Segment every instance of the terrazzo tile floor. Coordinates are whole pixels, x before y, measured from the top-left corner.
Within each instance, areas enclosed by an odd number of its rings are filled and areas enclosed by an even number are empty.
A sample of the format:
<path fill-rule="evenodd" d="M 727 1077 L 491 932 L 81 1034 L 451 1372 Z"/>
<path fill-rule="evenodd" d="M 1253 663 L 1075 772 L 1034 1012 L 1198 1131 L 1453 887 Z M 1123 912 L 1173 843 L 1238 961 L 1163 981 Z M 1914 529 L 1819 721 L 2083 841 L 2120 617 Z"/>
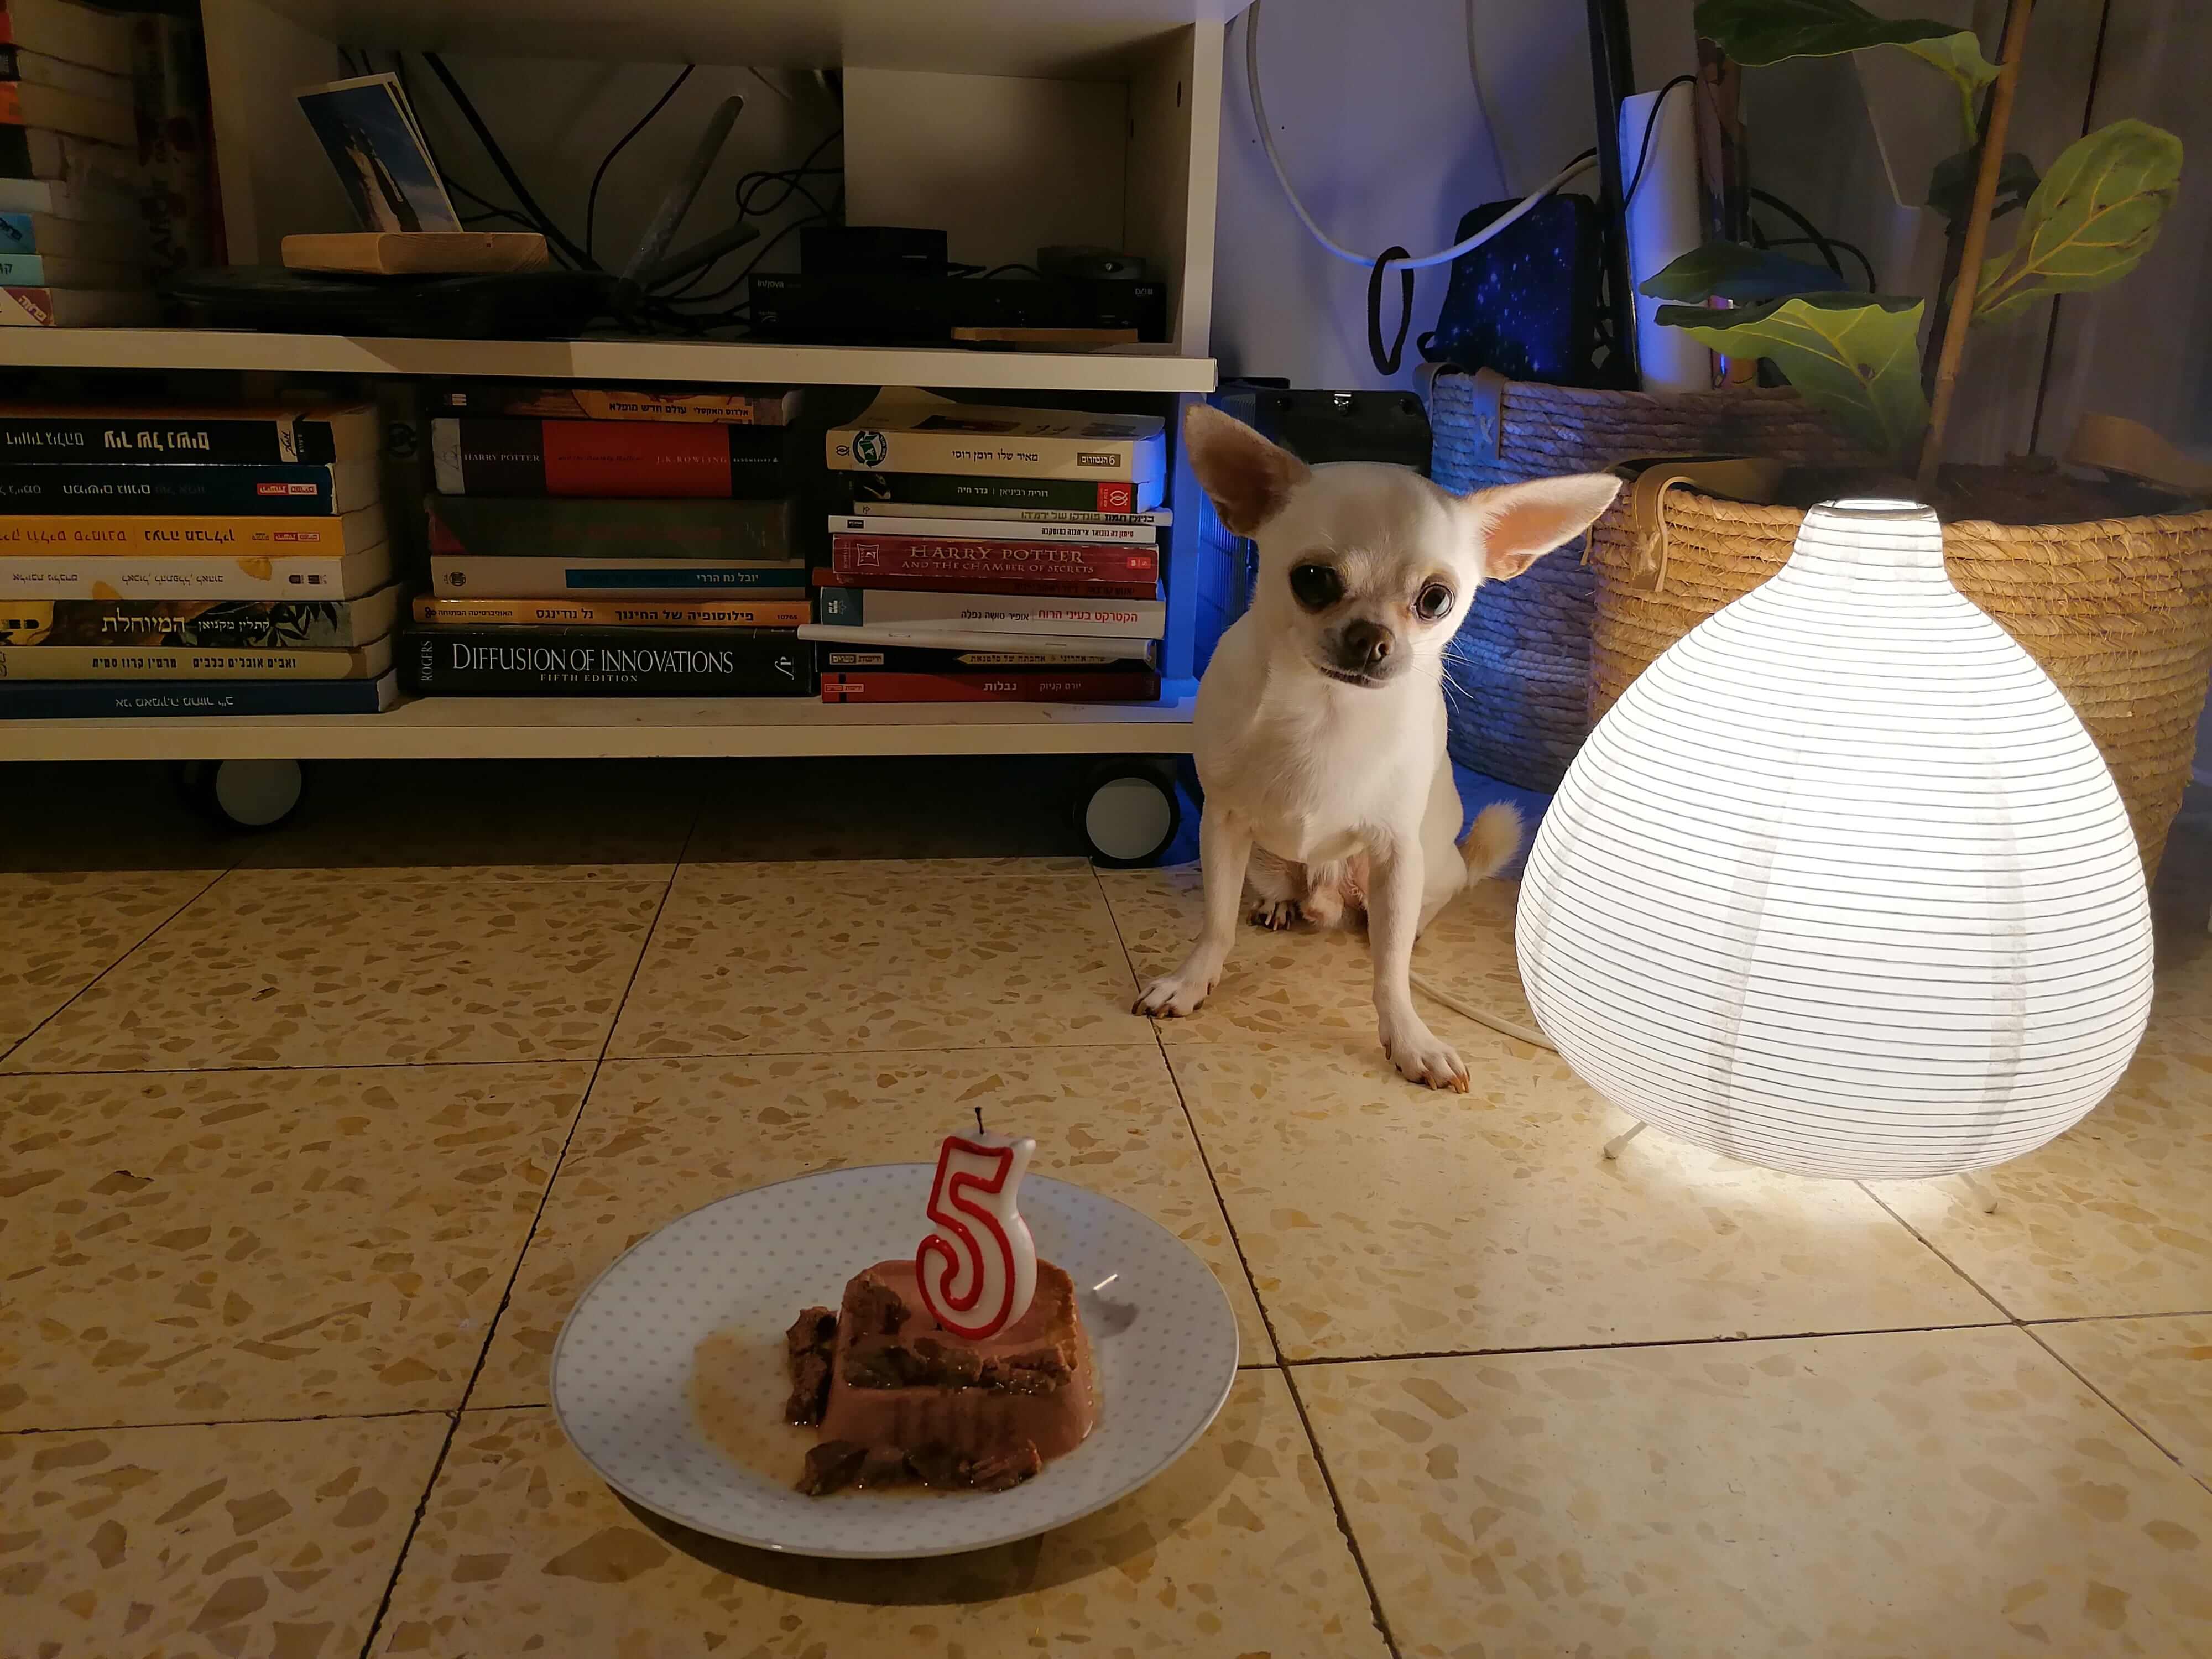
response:
<path fill-rule="evenodd" d="M 1647 1136 L 1608 1164 L 1598 1148 L 1625 1123 L 1551 1054 L 1436 1010 L 1475 1076 L 1469 1097 L 1428 1095 L 1397 1080 L 1375 1046 L 1358 939 L 1248 933 L 1212 1006 L 1159 1029 L 1127 1014 L 1136 981 L 1180 953 L 1197 915 L 1194 871 L 1096 872 L 1072 854 L 1050 768 L 936 763 L 326 769 L 299 821 L 264 838 L 228 840 L 183 817 L 148 769 L 16 769 L 0 836 L 0 1659 L 568 1656 L 616 1659 L 1234 1656 L 1539 1659 L 2212 1655 L 2212 943 L 2204 932 L 2202 832 L 2176 837 L 2184 874 L 2150 1034 L 2119 1090 L 2075 1133 L 1996 1174 L 1994 1214 L 1953 1182 L 1872 1188 L 1775 1176 Z M 1212 1431 L 1164 1477 L 1104 1513 L 1027 1544 L 930 1563 L 817 1564 L 708 1541 L 630 1508 L 568 1449 L 547 1407 L 547 1356 L 577 1291 L 631 1241 L 712 1197 L 835 1164 L 927 1158 L 932 1136 L 974 1099 L 1039 1135 L 1039 1166 L 1147 1210 L 1219 1277 L 1238 1319 L 1245 1369 Z M 1525 1022 L 1511 961 L 1512 888 L 1493 884 L 1449 912 L 1420 948 L 1429 978 Z"/>

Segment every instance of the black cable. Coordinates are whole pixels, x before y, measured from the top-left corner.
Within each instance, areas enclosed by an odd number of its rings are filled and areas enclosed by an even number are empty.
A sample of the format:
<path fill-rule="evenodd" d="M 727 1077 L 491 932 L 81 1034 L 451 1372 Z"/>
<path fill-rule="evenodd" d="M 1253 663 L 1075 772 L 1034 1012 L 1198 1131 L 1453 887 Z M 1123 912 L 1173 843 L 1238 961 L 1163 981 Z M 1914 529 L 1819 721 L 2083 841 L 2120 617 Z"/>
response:
<path fill-rule="evenodd" d="M 981 280 L 991 280 L 1007 271 L 1026 271 L 1033 277 L 1042 280 L 1042 273 L 1034 265 L 1021 262 L 1013 262 L 995 267 L 986 271 Z"/>
<path fill-rule="evenodd" d="M 796 167 L 757 171 L 740 177 L 735 190 L 739 221 L 768 216 L 783 209 L 795 192 L 805 197 L 812 210 L 794 220 L 756 249 L 752 261 L 725 286 L 703 295 L 691 292 L 711 275 L 712 264 L 689 274 L 674 290 L 659 296 L 668 302 L 703 303 L 722 297 L 743 282 L 763 255 L 793 228 L 809 223 L 833 222 L 842 202 L 842 167 L 817 167 L 817 158 L 842 136 L 842 126 L 817 143 Z M 827 209 L 799 182 L 803 176 L 835 173 L 841 177 L 840 191 L 834 207 Z M 764 207 L 755 203 L 754 195 L 764 183 L 785 182 L 786 192 Z"/>
<path fill-rule="evenodd" d="M 745 282 L 765 255 L 793 231 L 817 221 L 816 216 L 809 215 L 792 220 L 760 244 L 753 256 L 738 273 L 721 288 L 707 294 L 689 295 L 680 293 L 667 297 L 667 303 L 704 304 L 721 298 Z"/>
<path fill-rule="evenodd" d="M 1644 172 L 1658 118 L 1667 98 L 1676 87 L 1694 84 L 1697 77 L 1691 74 L 1681 74 L 1668 81 L 1659 91 L 1649 112 L 1632 176 L 1624 196 L 1624 207 L 1633 200 Z"/>
<path fill-rule="evenodd" d="M 661 111 L 693 72 L 694 66 L 687 64 L 649 109 L 607 152 L 594 173 L 587 194 L 585 250 L 595 257 L 595 231 L 596 202 L 605 176 L 611 165 L 626 146 L 641 132 Z"/>
<path fill-rule="evenodd" d="M 1782 212 L 1804 232 L 1807 242 L 1820 248 L 1825 261 L 1838 277 L 1844 275 L 1843 266 L 1833 252 L 1832 239 L 1828 238 L 1805 216 L 1785 201 L 1768 191 L 1751 186 L 1747 192 L 1753 199 Z"/>
<path fill-rule="evenodd" d="M 437 52 L 423 52 L 423 59 L 441 81 L 521 209 L 545 237 L 583 269 L 596 271 L 601 269 L 589 252 L 567 236 L 542 209 L 519 177 L 471 100 Z"/>
<path fill-rule="evenodd" d="M 1869 293 L 1878 293 L 1880 285 L 1875 271 L 1867 254 L 1855 244 L 1839 238 L 1824 236 L 1820 238 L 1761 239 L 1761 246 L 1771 248 L 1814 245 L 1817 243 L 1840 249 L 1851 254 L 1863 265 Z"/>

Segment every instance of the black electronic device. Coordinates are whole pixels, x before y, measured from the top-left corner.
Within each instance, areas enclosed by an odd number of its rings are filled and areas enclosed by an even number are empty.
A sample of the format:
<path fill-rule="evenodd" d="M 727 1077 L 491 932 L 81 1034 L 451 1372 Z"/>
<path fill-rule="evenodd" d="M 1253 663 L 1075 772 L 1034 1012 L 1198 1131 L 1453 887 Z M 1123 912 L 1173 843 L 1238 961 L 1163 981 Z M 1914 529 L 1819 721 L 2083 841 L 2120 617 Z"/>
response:
<path fill-rule="evenodd" d="M 1099 246 L 1059 245 L 1039 248 L 1036 265 L 1042 276 L 1095 281 L 1143 281 L 1148 274 L 1144 258 Z"/>
<path fill-rule="evenodd" d="M 770 274 L 758 272 L 750 280 L 750 321 L 756 336 L 834 343 L 946 343 L 956 328 L 1132 330 L 1139 342 L 1164 342 L 1167 337 L 1167 289 L 1165 283 L 1133 282 Z"/>
<path fill-rule="evenodd" d="M 252 331 L 428 337 L 555 338 L 573 336 L 611 307 L 618 279 L 605 273 L 553 270 L 431 276 L 357 276 L 256 266 L 206 268 L 181 274 L 165 284 L 195 326 Z"/>
<path fill-rule="evenodd" d="M 950 269 L 947 233 L 942 229 L 873 226 L 821 225 L 803 227 L 800 231 L 799 268 L 808 276 L 896 276 L 943 278 Z"/>
<path fill-rule="evenodd" d="M 1310 465 L 1352 460 L 1401 465 L 1429 475 L 1433 435 L 1419 397 L 1396 390 L 1353 391 L 1255 387 L 1252 424 Z"/>

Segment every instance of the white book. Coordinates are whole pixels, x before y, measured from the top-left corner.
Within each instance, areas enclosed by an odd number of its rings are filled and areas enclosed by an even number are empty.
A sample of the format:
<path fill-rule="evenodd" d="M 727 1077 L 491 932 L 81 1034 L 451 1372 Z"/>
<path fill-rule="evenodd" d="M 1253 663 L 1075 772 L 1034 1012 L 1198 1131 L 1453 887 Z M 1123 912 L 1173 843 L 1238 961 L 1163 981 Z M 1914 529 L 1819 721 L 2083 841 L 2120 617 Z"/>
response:
<path fill-rule="evenodd" d="M 392 580 L 392 555 L 388 546 L 380 545 L 348 553 L 291 556 L 133 555 L 24 554 L 0 556 L 0 601 L 10 597 L 40 599 L 92 599 L 238 600 L 337 600 L 369 594 Z"/>
<path fill-rule="evenodd" d="M 871 514 L 830 514 L 828 529 L 834 534 L 858 534 L 934 539 L 1156 545 L 1158 532 L 1152 525 L 1008 520 L 1005 520 L 894 516 Z"/>
<path fill-rule="evenodd" d="M 988 652 L 1018 651 L 1026 654 L 1095 660 L 1103 654 L 1100 638 L 1025 634 L 1012 636 L 1003 632 L 954 627 L 842 626 L 810 623 L 796 629 L 799 639 L 833 646 L 874 645 L 882 647 Z M 1145 658 L 1151 642 L 1131 639 L 1110 653 L 1115 659 Z"/>
<path fill-rule="evenodd" d="M 1173 512 L 1164 507 L 1125 514 L 1113 514 L 1040 507 L 997 507 L 963 503 L 900 502 L 884 502 L 878 510 L 884 514 L 911 518 L 1136 526 L 1160 526 L 1172 524 Z"/>
<path fill-rule="evenodd" d="M 393 645 L 389 635 L 356 648 L 277 648 L 74 645 L 0 646 L 0 682 L 95 679 L 374 679 L 391 671 Z"/>
<path fill-rule="evenodd" d="M 19 48 L 126 77 L 131 70 L 129 20 L 125 16 L 68 0 L 7 0 L 8 39 Z"/>
<path fill-rule="evenodd" d="M 70 184 L 46 178 L 0 178 L 0 214 L 46 215 L 58 219 L 112 226 L 143 227 L 143 213 L 137 196 L 131 191 L 88 184 Z"/>

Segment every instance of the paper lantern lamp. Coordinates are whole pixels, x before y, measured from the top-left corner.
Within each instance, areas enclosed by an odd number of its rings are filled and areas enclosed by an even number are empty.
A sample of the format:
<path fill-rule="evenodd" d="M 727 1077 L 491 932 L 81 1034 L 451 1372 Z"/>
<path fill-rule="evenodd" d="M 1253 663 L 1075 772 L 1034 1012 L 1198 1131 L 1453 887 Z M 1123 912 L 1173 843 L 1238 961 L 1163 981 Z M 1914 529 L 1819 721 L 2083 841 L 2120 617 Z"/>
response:
<path fill-rule="evenodd" d="M 2125 1068 L 2145 1026 L 2152 991 L 2152 936 L 2143 872 L 2122 800 L 2091 738 L 2047 674 L 1948 580 L 1936 515 L 1912 503 L 1853 499 L 1813 508 L 1782 571 L 1692 630 L 1651 665 L 1601 722 L 1568 772 L 1534 841 L 1520 896 L 1516 938 L 1525 990 L 1541 1027 L 1579 1076 L 1623 1111 L 1702 1147 L 1781 1170 L 1850 1179 L 1921 1177 L 1970 1172 L 2026 1153 L 2080 1121 Z"/>

